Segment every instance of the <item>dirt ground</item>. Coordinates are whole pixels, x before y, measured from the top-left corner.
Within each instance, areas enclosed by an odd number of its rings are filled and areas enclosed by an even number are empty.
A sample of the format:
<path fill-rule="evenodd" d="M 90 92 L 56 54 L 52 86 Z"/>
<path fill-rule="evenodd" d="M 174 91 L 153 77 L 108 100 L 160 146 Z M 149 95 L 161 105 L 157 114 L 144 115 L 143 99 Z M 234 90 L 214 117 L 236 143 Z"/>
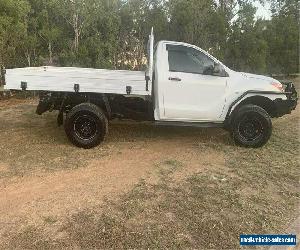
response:
<path fill-rule="evenodd" d="M 239 233 L 283 232 L 298 215 L 299 201 L 299 108 L 291 115 L 274 120 L 274 134 L 268 145 L 262 149 L 244 149 L 235 146 L 227 132 L 220 129 L 165 128 L 143 123 L 125 123 L 113 122 L 110 126 L 110 132 L 104 144 L 92 150 L 84 150 L 76 148 L 69 143 L 62 128 L 56 127 L 56 113 L 50 113 L 40 116 L 35 115 L 36 100 L 25 100 L 9 99 L 0 103 L 0 248 L 21 249 L 90 248 L 185 247 L 238 248 Z M 217 239 L 224 239 L 222 245 Z"/>

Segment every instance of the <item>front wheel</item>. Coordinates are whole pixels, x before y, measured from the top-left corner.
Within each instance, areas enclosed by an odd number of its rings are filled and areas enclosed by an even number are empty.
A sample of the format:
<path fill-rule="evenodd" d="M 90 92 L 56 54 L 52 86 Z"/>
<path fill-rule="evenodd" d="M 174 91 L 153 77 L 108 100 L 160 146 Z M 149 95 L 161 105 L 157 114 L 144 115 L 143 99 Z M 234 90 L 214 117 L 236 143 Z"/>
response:
<path fill-rule="evenodd" d="M 272 132 L 272 124 L 271 119 L 268 113 L 262 108 L 258 106 L 254 105 L 245 105 L 239 109 L 233 120 L 232 127 L 232 135 L 234 140 L 238 145 L 246 147 L 258 148 L 263 146 L 267 143 L 271 136 Z"/>
<path fill-rule="evenodd" d="M 108 122 L 106 117 L 104 113 L 100 108 L 93 104 L 89 103 L 84 103 L 74 107 L 68 114 L 65 123 L 65 131 L 70 141 L 75 145 L 82 148 L 89 149 L 97 146 L 103 141 L 108 130 Z"/>

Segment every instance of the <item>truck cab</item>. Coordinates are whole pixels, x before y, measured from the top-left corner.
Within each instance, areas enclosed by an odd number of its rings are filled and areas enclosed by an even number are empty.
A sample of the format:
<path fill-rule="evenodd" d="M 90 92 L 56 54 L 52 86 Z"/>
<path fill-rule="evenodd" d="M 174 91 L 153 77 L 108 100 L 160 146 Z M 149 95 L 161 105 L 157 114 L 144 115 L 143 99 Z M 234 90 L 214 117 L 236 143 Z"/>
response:
<path fill-rule="evenodd" d="M 153 88 L 155 99 L 155 120 L 164 121 L 195 122 L 213 122 L 218 123 L 222 122 L 222 114 L 226 101 L 226 97 L 228 86 L 229 69 L 213 57 L 206 52 L 194 46 L 188 44 L 175 42 L 162 41 L 158 43 L 154 58 L 155 58 Z"/>
<path fill-rule="evenodd" d="M 154 115 L 156 121 L 169 121 L 199 123 L 224 123 L 229 112 L 233 103 L 237 102 L 234 107 L 248 98 L 254 99 L 258 96 L 265 99 L 264 104 L 263 104 L 272 117 L 279 116 L 276 105 L 280 101 L 287 101 L 288 97 L 284 94 L 285 90 L 292 91 L 295 99 L 297 100 L 294 86 L 285 86 L 281 83 L 273 78 L 234 71 L 230 69 L 217 59 L 202 49 L 190 44 L 168 41 L 160 41 L 157 45 L 154 57 L 154 67 L 153 92 L 155 103 Z M 295 100 L 290 108 L 294 109 L 296 104 Z"/>

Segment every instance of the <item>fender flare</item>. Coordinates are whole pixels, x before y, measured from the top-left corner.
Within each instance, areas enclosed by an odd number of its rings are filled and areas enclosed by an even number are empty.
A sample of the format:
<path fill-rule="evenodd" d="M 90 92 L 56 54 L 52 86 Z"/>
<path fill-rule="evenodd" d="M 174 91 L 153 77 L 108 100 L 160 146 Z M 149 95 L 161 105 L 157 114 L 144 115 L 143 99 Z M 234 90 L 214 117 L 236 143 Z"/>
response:
<path fill-rule="evenodd" d="M 248 95 L 253 94 L 255 94 L 259 96 L 269 98 L 264 95 L 268 95 L 283 96 L 287 97 L 292 93 L 290 92 L 285 92 L 267 91 L 250 90 L 245 92 L 241 95 L 234 101 L 231 104 L 228 109 L 227 114 L 225 120 L 225 126 L 228 126 L 230 123 L 230 119 L 232 114 L 235 109 L 244 99 Z"/>

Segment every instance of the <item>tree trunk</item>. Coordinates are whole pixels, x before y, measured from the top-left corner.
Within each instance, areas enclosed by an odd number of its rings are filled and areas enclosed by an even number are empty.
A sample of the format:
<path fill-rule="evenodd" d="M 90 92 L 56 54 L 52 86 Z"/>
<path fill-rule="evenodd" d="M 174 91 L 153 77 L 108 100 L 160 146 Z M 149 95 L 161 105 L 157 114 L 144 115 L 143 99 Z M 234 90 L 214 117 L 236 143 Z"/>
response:
<path fill-rule="evenodd" d="M 79 37 L 80 37 L 78 29 L 75 29 L 74 32 L 75 32 L 74 47 L 75 51 L 77 52 L 78 51 L 79 43 Z"/>
<path fill-rule="evenodd" d="M 79 20 L 79 17 L 77 13 L 76 12 L 73 16 L 73 21 L 74 37 L 74 49 L 77 53 L 79 45 L 80 32 L 79 23 L 78 24 Z"/>
<path fill-rule="evenodd" d="M 31 60 L 30 53 L 27 49 L 26 53 L 26 57 L 28 65 L 28 67 L 31 67 Z"/>
<path fill-rule="evenodd" d="M 33 52 L 33 59 L 34 65 L 36 65 L 37 59 L 36 49 L 34 47 Z"/>
<path fill-rule="evenodd" d="M 53 55 L 52 48 L 52 44 L 50 41 L 48 44 L 49 59 L 49 65 L 52 65 L 53 63 Z"/>

